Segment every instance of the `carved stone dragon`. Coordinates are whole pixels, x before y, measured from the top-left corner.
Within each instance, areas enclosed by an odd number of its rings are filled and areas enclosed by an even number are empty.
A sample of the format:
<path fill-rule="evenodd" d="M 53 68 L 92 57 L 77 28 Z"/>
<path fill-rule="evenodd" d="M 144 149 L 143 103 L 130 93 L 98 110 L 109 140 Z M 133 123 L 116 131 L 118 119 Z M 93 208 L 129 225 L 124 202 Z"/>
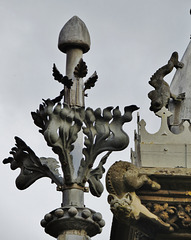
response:
<path fill-rule="evenodd" d="M 183 67 L 183 63 L 179 62 L 178 59 L 178 53 L 174 52 L 171 57 L 167 64 L 160 68 L 154 73 L 149 82 L 150 85 L 156 89 L 148 93 L 148 97 L 151 99 L 151 103 L 150 110 L 156 112 L 160 110 L 163 106 L 167 108 L 170 98 L 171 98 L 176 101 L 180 101 L 184 99 L 185 97 L 185 93 L 182 93 L 177 96 L 171 93 L 170 88 L 168 84 L 163 78 L 172 71 L 174 67 L 177 68 L 181 68 Z"/>
<path fill-rule="evenodd" d="M 119 222 L 124 223 L 128 225 L 132 225 L 136 227 L 140 221 L 145 221 L 155 224 L 159 228 L 167 231 L 171 230 L 170 224 L 164 222 L 157 216 L 149 211 L 141 202 L 139 198 L 136 194 L 136 190 L 140 188 L 145 184 L 149 186 L 154 190 L 160 190 L 160 185 L 156 182 L 152 180 L 146 175 L 141 175 L 138 168 L 134 165 L 128 162 L 122 161 L 118 161 L 111 166 L 107 173 L 106 178 L 106 186 L 108 193 L 109 191 L 108 201 L 110 205 L 111 210 L 116 218 Z"/>

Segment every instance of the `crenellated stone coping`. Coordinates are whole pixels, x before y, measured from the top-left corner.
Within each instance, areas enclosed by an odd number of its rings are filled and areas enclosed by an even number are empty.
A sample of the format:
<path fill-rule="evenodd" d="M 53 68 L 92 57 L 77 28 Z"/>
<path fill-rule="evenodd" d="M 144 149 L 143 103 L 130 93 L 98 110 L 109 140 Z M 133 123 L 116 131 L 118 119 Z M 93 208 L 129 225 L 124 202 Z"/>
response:
<path fill-rule="evenodd" d="M 169 128 L 168 125 L 168 116 L 169 118 L 172 114 L 172 113 L 168 111 L 164 106 L 157 114 L 161 119 L 161 126 L 158 132 L 154 133 L 155 134 L 148 133 L 145 127 L 146 127 L 146 122 L 143 120 L 142 120 L 138 123 L 140 127 L 139 126 L 139 131 L 141 138 L 141 143 L 156 143 L 170 144 L 168 143 L 175 144 L 191 144 L 191 137 L 190 124 L 188 121 L 184 121 L 182 125 L 183 125 L 183 130 L 181 133 L 177 134 L 172 133 Z"/>
<path fill-rule="evenodd" d="M 105 221 L 102 218 L 102 217 L 101 213 L 93 211 L 93 210 L 86 208 L 77 208 L 72 206 L 70 207 L 65 207 L 59 208 L 45 215 L 41 222 L 41 227 L 45 228 L 45 232 L 52 236 L 56 238 L 65 231 L 72 230 L 85 230 L 86 234 L 91 237 L 96 235 L 97 234 L 101 233 L 102 229 L 105 225 Z"/>

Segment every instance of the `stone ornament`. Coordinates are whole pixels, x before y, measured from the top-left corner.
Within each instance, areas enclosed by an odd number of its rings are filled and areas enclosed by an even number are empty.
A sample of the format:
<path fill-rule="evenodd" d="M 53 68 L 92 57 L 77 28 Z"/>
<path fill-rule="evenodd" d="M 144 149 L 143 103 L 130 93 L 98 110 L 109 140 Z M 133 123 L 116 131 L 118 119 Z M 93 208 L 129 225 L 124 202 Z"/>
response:
<path fill-rule="evenodd" d="M 182 204 L 178 203 L 163 203 L 165 204 L 157 203 L 151 203 L 151 202 L 146 204 L 147 209 L 148 209 L 153 213 L 158 216 L 164 221 L 167 223 L 169 223 L 175 230 L 184 229 L 189 229 L 191 226 L 191 205 L 186 203 Z"/>
<path fill-rule="evenodd" d="M 138 239 L 190 239 L 191 215 L 191 170 L 188 168 L 173 168 L 151 167 L 137 167 L 128 162 L 119 161 L 111 166 L 106 176 L 106 186 L 109 193 L 108 200 L 111 210 L 114 215 L 115 229 L 119 225 L 127 226 L 130 230 L 134 229 L 130 239 L 134 239 L 137 232 L 142 234 L 143 238 L 139 236 Z M 118 232 L 119 236 L 121 237 L 123 233 Z M 113 239 L 118 239 L 115 234 Z"/>
<path fill-rule="evenodd" d="M 154 73 L 149 82 L 150 85 L 156 89 L 150 92 L 149 92 L 148 96 L 151 100 L 151 103 L 150 110 L 155 112 L 155 113 L 159 111 L 162 107 L 167 107 L 169 102 L 170 98 L 172 98 L 177 101 L 182 101 L 185 97 L 185 93 L 182 93 L 177 96 L 170 92 L 170 87 L 166 81 L 165 82 L 163 78 L 172 71 L 174 67 L 177 68 L 181 68 L 183 67 L 183 63 L 179 62 L 178 59 L 178 53 L 174 52 L 171 57 L 167 64 L 160 68 Z"/>
<path fill-rule="evenodd" d="M 149 133 L 146 128 L 146 123 L 143 119 L 138 121 L 138 127 L 137 125 L 138 130 L 135 134 L 135 151 L 132 151 L 131 157 L 133 163 L 144 167 L 149 166 L 151 162 L 153 167 L 159 167 L 157 166 L 166 167 L 191 167 L 190 158 L 189 158 L 191 150 L 191 140 L 190 121 L 185 120 L 179 125 L 180 133 L 176 134 L 172 132 L 168 125 L 169 119 L 172 115 L 172 114 L 167 108 L 163 107 L 160 111 L 156 112 L 156 115 L 161 118 L 161 124 L 159 130 L 155 133 Z M 157 155 L 155 154 L 157 151 Z"/>
<path fill-rule="evenodd" d="M 140 174 L 139 168 L 132 164 L 128 162 L 122 161 L 118 161 L 113 164 L 110 168 L 107 173 L 106 180 L 106 186 L 108 193 L 109 191 L 108 201 L 110 205 L 111 210 L 118 221 L 125 224 L 134 226 L 140 229 L 141 228 L 144 232 L 144 222 L 149 222 L 155 225 L 160 229 L 166 231 L 171 231 L 171 227 L 170 224 L 165 222 L 159 217 L 147 209 L 141 202 L 140 198 L 137 196 L 136 191 L 142 187 L 146 185 L 151 189 L 155 191 L 160 189 L 160 185 L 156 182 L 152 180 L 145 174 Z"/>
<path fill-rule="evenodd" d="M 173 114 L 173 116 L 168 120 L 170 120 L 169 124 L 175 128 L 176 128 L 176 126 L 181 124 L 182 120 L 186 119 L 190 121 L 191 119 L 191 108 L 190 110 L 191 102 L 191 83 L 190 79 L 191 73 L 191 67 L 190 69 L 191 63 L 191 41 L 190 41 L 185 51 L 181 60 L 185 67 L 177 69 L 171 82 L 170 86 L 171 92 L 172 92 L 177 95 L 178 95 L 183 92 L 185 92 L 185 97 L 184 101 L 177 102 L 177 101 L 170 100 L 169 105 L 169 109 Z"/>

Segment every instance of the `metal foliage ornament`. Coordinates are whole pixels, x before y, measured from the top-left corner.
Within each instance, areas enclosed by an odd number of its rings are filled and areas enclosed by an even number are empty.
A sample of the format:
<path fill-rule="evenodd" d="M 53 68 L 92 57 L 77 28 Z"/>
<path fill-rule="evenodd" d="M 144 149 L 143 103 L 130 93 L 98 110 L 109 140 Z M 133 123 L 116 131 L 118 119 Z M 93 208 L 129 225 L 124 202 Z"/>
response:
<path fill-rule="evenodd" d="M 52 74 L 55 80 L 56 80 L 60 83 L 61 83 L 69 89 L 70 89 L 73 84 L 72 79 L 70 79 L 66 76 L 64 76 L 60 73 L 55 64 L 53 64 L 53 74 Z"/>
<path fill-rule="evenodd" d="M 49 177 L 51 181 L 57 185 L 57 190 L 62 192 L 62 202 L 60 207 L 46 214 L 42 220 L 41 225 L 47 234 L 57 239 L 76 239 L 81 240 L 88 239 L 100 233 L 105 224 L 100 213 L 86 207 L 84 203 L 84 192 L 88 192 L 86 184 L 88 182 L 90 191 L 93 195 L 99 197 L 102 193 L 104 188 L 100 180 L 105 172 L 104 165 L 112 151 L 120 151 L 127 147 L 129 143 L 129 137 L 123 130 L 123 124 L 132 120 L 132 112 L 138 109 L 134 104 L 124 108 L 124 114 L 118 108 L 108 107 L 102 110 L 98 107 L 95 111 L 91 108 L 85 108 L 85 103 L 84 98 L 87 94 L 86 91 L 94 87 L 98 77 L 96 72 L 84 79 L 89 71 L 86 64 L 83 60 L 83 54 L 89 51 L 91 42 L 89 33 L 87 28 L 83 21 L 76 16 L 74 16 L 66 23 L 60 32 L 58 42 L 58 47 L 60 51 L 66 54 L 66 76 L 62 75 L 54 63 L 53 68 L 53 76 L 55 80 L 63 85 L 63 88 L 58 96 L 53 99 L 44 100 L 37 110 L 31 113 L 35 124 L 44 138 L 47 144 L 57 156 L 53 158 L 38 157 L 34 152 L 22 139 L 15 137 L 16 145 L 10 152 L 12 156 L 2 161 L 6 164 L 10 164 L 12 170 L 20 168 L 20 172 L 16 180 L 16 186 L 20 189 L 26 189 L 37 180 L 43 177 Z M 97 160 L 100 154 L 106 152 L 104 154 Z M 96 160 L 98 165 L 94 166 Z"/>
<path fill-rule="evenodd" d="M 45 157 L 40 158 L 36 156 L 32 149 L 28 146 L 26 144 L 23 140 L 15 136 L 16 146 L 17 147 L 13 147 L 10 153 L 11 153 L 13 157 L 10 157 L 6 159 L 4 159 L 3 163 L 5 164 L 10 163 L 11 169 L 16 171 L 17 167 L 21 169 L 20 173 L 16 180 L 16 185 L 18 189 L 23 190 L 27 188 L 31 185 L 38 179 L 44 177 L 49 177 L 52 181 L 54 183 L 58 185 L 59 187 L 62 183 L 62 179 L 58 171 L 58 167 L 59 167 L 57 160 L 53 158 L 43 158 Z"/>
<path fill-rule="evenodd" d="M 66 183 L 70 184 L 74 182 L 73 176 L 74 172 L 74 168 L 72 162 L 73 161 L 72 157 L 71 152 L 74 148 L 73 144 L 77 138 L 77 134 L 80 130 L 82 126 L 83 122 L 83 117 L 81 116 L 85 110 L 82 108 L 72 108 L 65 104 L 64 104 L 63 108 L 60 102 L 54 106 L 53 102 L 51 100 L 47 100 L 39 108 L 36 112 L 32 112 L 32 116 L 35 124 L 42 129 L 38 131 L 43 134 L 48 146 L 52 147 L 53 152 L 57 154 L 59 158 L 64 175 Z"/>
<path fill-rule="evenodd" d="M 129 106 L 124 108 L 124 115 L 118 108 L 108 107 L 102 110 L 99 108 L 95 109 L 73 106 L 72 107 L 65 103 L 61 103 L 63 92 L 62 90 L 59 96 L 52 100 L 48 99 L 43 102 L 36 111 L 31 113 L 35 124 L 40 128 L 39 132 L 43 135 L 48 145 L 58 157 L 59 162 L 63 173 L 63 177 L 59 174 L 58 169 L 59 164 L 57 160 L 53 158 L 41 158 L 37 157 L 30 147 L 27 146 L 24 141 L 17 137 L 15 138 L 16 142 L 16 147 L 12 148 L 11 152 L 12 156 L 4 160 L 4 163 L 11 163 L 11 169 L 21 168 L 21 172 L 16 181 L 16 184 L 19 189 L 24 189 L 28 187 L 38 179 L 42 177 L 47 177 L 51 178 L 52 182 L 57 184 L 58 189 L 62 191 L 67 186 L 76 184 L 84 188 L 87 181 L 92 194 L 98 197 L 103 193 L 103 186 L 100 180 L 105 170 L 103 166 L 112 151 L 119 151 L 125 149 L 129 143 L 129 137 L 123 130 L 123 124 L 132 120 L 132 112 L 139 108 L 134 105 Z M 81 149 L 83 155 L 83 159 L 74 159 L 72 152 L 75 147 L 75 142 L 77 141 L 79 132 L 83 132 L 84 136 L 84 148 Z M 82 58 L 74 70 L 74 74 L 76 78 L 81 78 L 86 76 L 87 72 L 87 67 Z M 65 81 L 63 76 L 54 65 L 53 68 L 53 77 L 59 82 L 67 86 L 68 88 L 72 86 L 72 81 L 69 80 Z M 96 72 L 85 82 L 84 91 L 94 86 L 97 79 L 97 74 Z M 97 157 L 103 152 L 107 152 L 101 159 L 97 167 L 93 168 L 94 163 Z M 78 161 L 79 169 L 75 169 L 74 161 Z M 77 171 L 77 176 L 73 173 Z"/>
<path fill-rule="evenodd" d="M 85 157 L 82 159 L 78 174 L 78 182 L 85 182 L 88 175 L 90 180 L 89 179 L 91 193 L 92 193 L 100 188 L 101 183 L 99 180 L 98 176 L 102 177 L 103 172 L 95 178 L 96 171 L 91 171 L 89 174 L 89 169 L 91 169 L 95 160 L 99 154 L 105 151 L 109 151 L 108 155 L 113 151 L 119 151 L 124 149 L 128 146 L 129 142 L 129 138 L 127 134 L 123 131 L 122 127 L 125 122 L 131 121 L 132 117 L 132 112 L 138 109 L 135 105 L 131 105 L 133 106 L 125 107 L 124 111 L 124 115 L 122 115 L 118 107 L 114 108 L 110 107 L 105 108 L 102 113 L 101 109 L 99 108 L 94 111 L 90 108 L 87 108 L 85 112 L 85 117 L 84 121 L 85 123 L 85 127 L 83 127 L 83 132 L 86 136 L 84 142 L 85 148 L 83 148 L 83 153 Z M 100 162 L 102 166 L 105 163 L 104 160 Z M 101 171 L 101 166 L 99 166 L 99 171 Z M 97 196 L 102 194 L 93 194 Z"/>

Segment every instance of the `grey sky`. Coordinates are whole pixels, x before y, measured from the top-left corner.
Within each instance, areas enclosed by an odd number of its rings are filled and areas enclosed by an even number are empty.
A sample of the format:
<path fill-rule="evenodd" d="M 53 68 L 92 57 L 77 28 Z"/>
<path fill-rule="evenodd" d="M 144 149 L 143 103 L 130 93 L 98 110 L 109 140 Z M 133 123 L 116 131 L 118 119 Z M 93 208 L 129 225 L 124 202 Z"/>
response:
<path fill-rule="evenodd" d="M 2 160 L 9 156 L 9 151 L 14 145 L 14 135 L 19 136 L 35 151 L 38 156 L 54 156 L 47 146 L 42 136 L 38 133 L 38 129 L 33 123 L 30 113 L 38 108 L 42 98 L 53 98 L 58 95 L 62 88 L 60 84 L 54 81 L 52 75 L 52 66 L 54 62 L 61 72 L 65 74 L 65 56 L 57 48 L 58 35 L 62 27 L 72 16 L 76 15 L 84 21 L 89 29 L 91 40 L 91 50 L 83 56 L 88 66 L 90 76 L 96 70 L 99 77 L 96 87 L 88 92 L 89 96 L 86 100 L 86 106 L 90 106 L 94 109 L 98 107 L 117 106 L 123 111 L 124 106 L 134 104 L 140 107 L 140 115 L 147 123 L 147 127 L 151 132 L 158 131 L 159 121 L 149 109 L 150 102 L 147 96 L 148 92 L 152 90 L 148 83 L 150 77 L 156 70 L 167 62 L 173 51 L 178 51 L 181 58 L 188 44 L 191 31 L 190 0 L 167 0 L 163 1 L 155 0 L 104 0 L 91 1 L 87 0 L 71 0 L 67 1 L 59 0 L 55 1 L 51 0 L 0 0 L 0 27 L 1 31 L 0 44 L 0 55 L 1 77 L 0 99 L 1 147 L 0 155 Z M 15 240 L 54 239 L 44 233 L 39 223 L 46 213 L 60 206 L 61 194 L 55 190 L 55 186 L 50 184 L 49 180 L 43 178 L 24 191 L 17 190 L 14 183 L 19 171 L 11 171 L 8 165 L 1 165 L 0 169 L 1 209 L 1 223 L 0 240 Z M 89 194 L 86 198 L 86 206 L 101 212 L 106 222 L 106 226 L 101 234 L 92 239 L 109 239 L 111 221 L 112 217 L 107 202 L 107 193 L 105 192 L 101 198 L 95 198 Z M 120 153 L 114 153 L 109 159 L 106 169 L 117 160 L 129 160 L 129 150 L 133 145 L 133 132 L 136 127 L 136 113 L 132 123 L 126 125 L 125 129 L 131 137 L 131 143 L 127 150 Z M 170 81 L 172 75 L 166 79 Z"/>

